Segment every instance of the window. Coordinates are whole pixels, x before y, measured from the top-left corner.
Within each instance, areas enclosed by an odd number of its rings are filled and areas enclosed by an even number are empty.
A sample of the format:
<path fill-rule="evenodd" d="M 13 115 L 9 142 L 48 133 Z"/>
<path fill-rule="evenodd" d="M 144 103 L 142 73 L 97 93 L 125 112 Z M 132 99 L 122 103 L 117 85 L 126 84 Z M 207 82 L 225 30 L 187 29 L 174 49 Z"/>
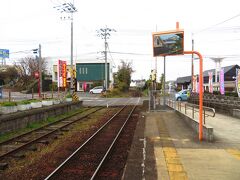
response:
<path fill-rule="evenodd" d="M 79 68 L 79 74 L 81 74 L 81 68 Z"/>
<path fill-rule="evenodd" d="M 84 68 L 82 68 L 82 74 L 84 74 Z"/>
<path fill-rule="evenodd" d="M 88 73 L 87 67 L 85 70 L 86 74 Z"/>

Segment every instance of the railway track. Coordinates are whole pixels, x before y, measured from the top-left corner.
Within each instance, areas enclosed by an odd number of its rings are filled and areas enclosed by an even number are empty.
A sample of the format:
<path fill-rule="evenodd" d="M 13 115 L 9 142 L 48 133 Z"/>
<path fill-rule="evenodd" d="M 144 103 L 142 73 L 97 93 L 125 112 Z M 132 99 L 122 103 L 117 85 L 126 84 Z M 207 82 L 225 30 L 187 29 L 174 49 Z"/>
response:
<path fill-rule="evenodd" d="M 115 114 L 100 128 L 88 139 L 73 153 L 59 166 L 54 170 L 53 170 L 51 174 L 45 178 L 46 180 L 51 179 L 94 179 L 98 174 L 112 150 L 125 126 L 133 113 L 136 107 L 137 106 L 124 106 Z"/>
<path fill-rule="evenodd" d="M 48 142 L 47 138 L 54 135 L 58 135 L 62 131 L 68 131 L 68 127 L 73 124 L 77 122 L 102 109 L 104 108 L 102 107 L 96 107 L 92 108 L 84 108 L 85 114 L 81 116 L 79 115 L 84 112 L 83 111 L 77 112 L 67 117 L 59 119 L 59 120 L 39 128 L 26 133 L 8 140 L 1 143 L 0 144 L 0 161 L 2 162 L 7 157 L 16 155 L 17 153 L 22 151 L 23 150 L 27 150 L 33 145 L 37 143 L 43 143 L 47 144 Z M 72 118 L 75 116 L 80 116 L 77 118 Z"/>

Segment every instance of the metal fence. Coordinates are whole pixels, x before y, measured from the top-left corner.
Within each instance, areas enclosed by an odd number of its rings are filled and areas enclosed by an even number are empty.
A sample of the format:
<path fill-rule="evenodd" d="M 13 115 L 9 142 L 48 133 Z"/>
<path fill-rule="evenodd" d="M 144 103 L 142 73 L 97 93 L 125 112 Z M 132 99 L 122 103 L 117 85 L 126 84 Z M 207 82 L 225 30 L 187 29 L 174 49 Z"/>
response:
<path fill-rule="evenodd" d="M 198 117 L 199 113 L 199 105 L 194 104 L 185 102 L 170 100 L 172 99 L 167 99 L 167 105 L 172 108 L 186 115 L 191 116 L 192 120 L 193 119 L 197 117 Z M 206 124 L 206 118 L 209 117 L 215 117 L 215 109 L 213 108 L 203 106 L 203 123 Z"/>
<path fill-rule="evenodd" d="M 164 96 L 162 91 L 160 90 L 150 90 L 148 91 L 149 97 L 149 111 L 157 111 L 166 110 L 168 107 L 166 103 L 168 99 L 174 99 L 174 92 L 170 93 L 169 92 L 165 93 L 165 96 Z"/>

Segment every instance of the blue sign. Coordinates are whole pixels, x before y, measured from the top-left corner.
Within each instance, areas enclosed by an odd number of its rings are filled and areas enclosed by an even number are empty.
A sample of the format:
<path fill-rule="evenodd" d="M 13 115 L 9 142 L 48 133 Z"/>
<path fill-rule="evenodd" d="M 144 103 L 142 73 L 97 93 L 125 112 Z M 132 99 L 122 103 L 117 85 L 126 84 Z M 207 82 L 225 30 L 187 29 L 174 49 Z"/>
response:
<path fill-rule="evenodd" d="M 9 50 L 7 49 L 0 49 L 0 58 L 9 58 Z"/>

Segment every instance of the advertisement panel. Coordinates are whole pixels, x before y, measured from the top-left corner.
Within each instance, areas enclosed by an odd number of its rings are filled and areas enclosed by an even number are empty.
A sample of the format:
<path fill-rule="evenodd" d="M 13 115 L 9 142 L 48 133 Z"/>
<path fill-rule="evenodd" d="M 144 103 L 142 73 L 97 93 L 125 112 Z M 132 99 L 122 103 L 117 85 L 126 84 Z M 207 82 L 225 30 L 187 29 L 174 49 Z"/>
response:
<path fill-rule="evenodd" d="M 236 69 L 236 87 L 238 95 L 239 98 L 240 96 L 240 69 Z"/>
<path fill-rule="evenodd" d="M 213 93 L 213 72 L 208 72 L 209 78 L 209 93 Z"/>
<path fill-rule="evenodd" d="M 193 93 L 197 93 L 197 88 L 198 90 L 197 85 L 197 76 L 193 76 L 193 84 L 192 91 Z"/>
<path fill-rule="evenodd" d="M 0 58 L 9 58 L 9 50 L 7 49 L 0 49 Z"/>
<path fill-rule="evenodd" d="M 178 30 L 180 31 L 170 31 L 153 33 L 153 55 L 154 57 L 159 56 L 163 56 L 176 55 L 183 54 L 184 50 L 184 31 L 182 30 Z"/>
<path fill-rule="evenodd" d="M 222 68 L 219 73 L 220 73 L 220 77 L 219 75 L 220 79 L 220 92 L 223 96 L 225 94 L 224 81 L 224 69 Z"/>
<path fill-rule="evenodd" d="M 57 66 L 58 74 L 58 87 L 66 87 L 67 84 L 66 79 L 67 73 L 66 68 L 67 64 L 66 66 L 66 61 L 58 60 L 58 68 Z"/>

